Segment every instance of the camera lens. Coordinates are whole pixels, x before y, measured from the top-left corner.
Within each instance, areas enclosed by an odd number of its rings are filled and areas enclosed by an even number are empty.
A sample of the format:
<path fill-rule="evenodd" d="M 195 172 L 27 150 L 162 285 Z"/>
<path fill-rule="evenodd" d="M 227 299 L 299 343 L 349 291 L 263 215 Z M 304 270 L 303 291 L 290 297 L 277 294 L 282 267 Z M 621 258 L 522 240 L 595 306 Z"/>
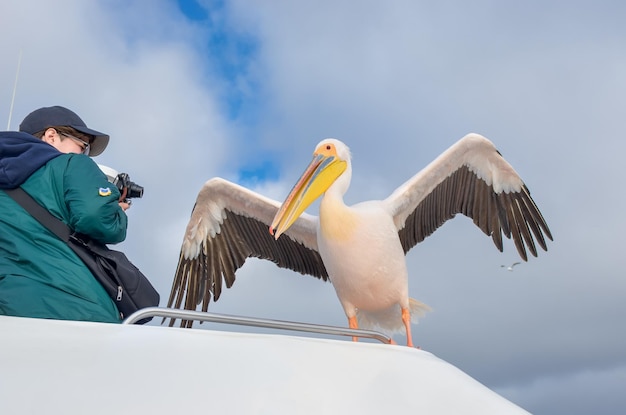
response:
<path fill-rule="evenodd" d="M 133 198 L 141 198 L 143 195 L 144 188 L 141 186 L 133 182 L 128 182 L 128 196 L 126 197 Z"/>

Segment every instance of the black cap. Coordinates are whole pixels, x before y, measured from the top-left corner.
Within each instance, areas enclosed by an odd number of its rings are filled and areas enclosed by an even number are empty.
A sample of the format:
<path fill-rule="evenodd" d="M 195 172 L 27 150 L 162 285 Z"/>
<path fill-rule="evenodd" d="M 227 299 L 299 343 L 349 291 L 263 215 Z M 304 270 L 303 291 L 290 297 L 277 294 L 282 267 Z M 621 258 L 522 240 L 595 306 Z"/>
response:
<path fill-rule="evenodd" d="M 26 116 L 20 125 L 19 130 L 31 134 L 31 135 L 55 126 L 69 126 L 80 132 L 93 136 L 94 138 L 90 144 L 90 149 L 89 156 L 96 156 L 102 153 L 107 146 L 109 141 L 109 135 L 90 129 L 86 125 L 78 115 L 72 111 L 61 106 L 54 106 L 37 109 Z"/>

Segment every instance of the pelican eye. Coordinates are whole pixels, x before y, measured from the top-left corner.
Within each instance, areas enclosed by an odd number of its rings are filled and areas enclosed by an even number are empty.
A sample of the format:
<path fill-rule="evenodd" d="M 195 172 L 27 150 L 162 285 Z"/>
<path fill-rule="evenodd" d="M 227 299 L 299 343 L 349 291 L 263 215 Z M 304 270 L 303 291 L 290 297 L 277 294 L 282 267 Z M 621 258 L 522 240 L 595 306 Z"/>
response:
<path fill-rule="evenodd" d="M 332 150 L 330 149 L 332 148 L 330 144 L 326 146 L 327 151 L 328 150 Z"/>

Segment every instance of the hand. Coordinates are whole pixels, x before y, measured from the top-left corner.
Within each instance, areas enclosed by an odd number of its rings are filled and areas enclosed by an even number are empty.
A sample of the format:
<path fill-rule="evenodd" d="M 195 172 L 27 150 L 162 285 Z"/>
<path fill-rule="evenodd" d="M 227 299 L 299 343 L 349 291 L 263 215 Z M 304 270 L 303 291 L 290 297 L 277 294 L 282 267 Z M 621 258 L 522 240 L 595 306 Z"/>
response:
<path fill-rule="evenodd" d="M 130 203 L 124 202 L 119 202 L 119 206 L 124 210 L 122 211 L 125 211 L 130 208 Z"/>

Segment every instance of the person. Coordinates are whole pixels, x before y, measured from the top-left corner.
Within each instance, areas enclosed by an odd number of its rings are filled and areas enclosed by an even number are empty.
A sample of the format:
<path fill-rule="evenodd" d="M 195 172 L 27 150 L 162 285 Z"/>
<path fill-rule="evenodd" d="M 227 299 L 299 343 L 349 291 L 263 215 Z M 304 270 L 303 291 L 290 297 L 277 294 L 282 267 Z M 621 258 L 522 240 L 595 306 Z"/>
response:
<path fill-rule="evenodd" d="M 39 108 L 31 113 L 20 124 L 19 132 L 0 132 L 0 315 L 69 320 L 75 320 L 120 323 L 120 314 L 111 298 L 74 252 L 62 241 L 42 225 L 1 189 L 21 188 L 72 230 L 86 235 L 102 243 L 113 244 L 123 241 L 126 237 L 128 204 L 119 202 L 120 193 L 116 186 L 109 183 L 106 176 L 91 158 L 102 153 L 108 145 L 108 135 L 89 128 L 75 112 L 60 106 Z"/>

